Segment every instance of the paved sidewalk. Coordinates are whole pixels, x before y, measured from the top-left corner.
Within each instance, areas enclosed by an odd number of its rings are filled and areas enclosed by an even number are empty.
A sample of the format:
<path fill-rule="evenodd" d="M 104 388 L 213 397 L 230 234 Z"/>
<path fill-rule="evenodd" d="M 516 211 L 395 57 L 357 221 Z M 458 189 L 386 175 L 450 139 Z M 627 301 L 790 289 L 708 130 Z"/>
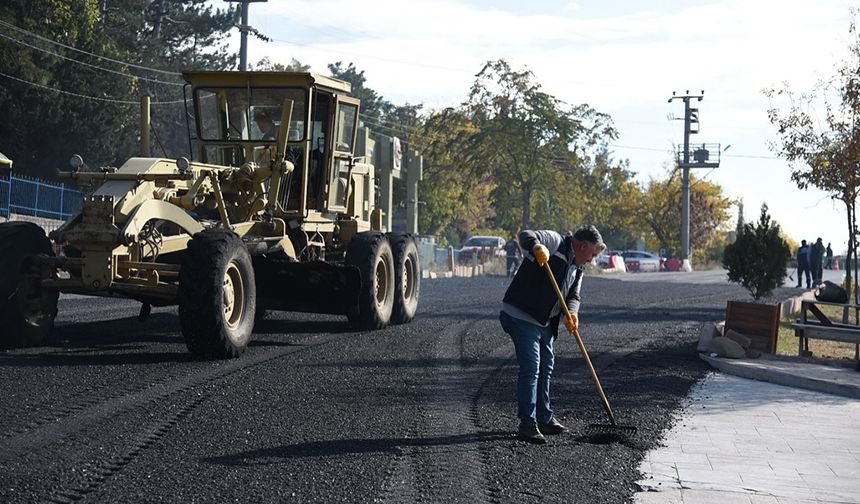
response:
<path fill-rule="evenodd" d="M 665 446 L 649 453 L 640 468 L 644 476 L 638 483 L 645 491 L 636 494 L 635 502 L 641 504 L 733 504 L 807 504 L 812 503 L 843 504 L 860 502 L 860 400 L 796 388 L 715 372 L 707 377 L 691 391 L 690 402 L 664 440 Z"/>
<path fill-rule="evenodd" d="M 860 373 L 855 370 L 854 366 L 847 367 L 838 361 L 822 361 L 792 356 L 765 354 L 756 359 L 733 359 L 709 356 L 705 354 L 698 355 L 716 369 L 739 377 L 763 381 L 851 398 L 860 399 Z M 860 425 L 857 432 L 860 434 Z"/>
<path fill-rule="evenodd" d="M 689 272 L 648 272 L 626 273 L 603 273 L 602 278 L 615 279 L 628 282 L 658 282 L 704 284 L 723 284 L 728 283 L 727 273 L 725 269 L 714 269 Z M 835 270 L 823 270 L 822 278 L 840 284 L 845 271 Z M 794 287 L 796 280 L 796 271 L 789 268 L 788 272 L 793 278 L 786 278 L 784 287 Z"/>

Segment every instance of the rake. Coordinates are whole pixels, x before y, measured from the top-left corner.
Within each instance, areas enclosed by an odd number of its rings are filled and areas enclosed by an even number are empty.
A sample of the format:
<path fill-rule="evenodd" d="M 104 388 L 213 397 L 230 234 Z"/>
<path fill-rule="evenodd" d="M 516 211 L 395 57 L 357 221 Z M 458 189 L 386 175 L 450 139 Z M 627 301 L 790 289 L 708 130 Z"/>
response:
<path fill-rule="evenodd" d="M 637 430 L 636 426 L 620 425 L 616 423 L 612 410 L 604 392 L 583 341 L 577 328 L 573 333 L 579 347 L 584 360 L 588 368 L 603 407 L 609 419 L 610 424 L 590 424 L 587 429 L 594 434 L 603 434 L 623 436 L 631 436 L 635 434 Z M 547 262 L 543 266 L 553 287 L 565 316 L 569 318 L 571 315 L 563 296 Z"/>

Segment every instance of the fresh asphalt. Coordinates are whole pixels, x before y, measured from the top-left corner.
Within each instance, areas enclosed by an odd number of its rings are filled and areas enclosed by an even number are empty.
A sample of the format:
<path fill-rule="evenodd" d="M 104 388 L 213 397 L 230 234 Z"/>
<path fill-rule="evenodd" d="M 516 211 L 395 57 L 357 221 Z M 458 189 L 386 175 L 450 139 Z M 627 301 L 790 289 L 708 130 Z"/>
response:
<path fill-rule="evenodd" d="M 515 440 L 514 363 L 512 345 L 497 323 L 497 313 L 508 280 L 496 277 L 423 280 L 420 313 L 413 323 L 372 332 L 353 332 L 342 317 L 275 312 L 256 326 L 253 344 L 241 359 L 215 362 L 192 361 L 184 349 L 175 308 L 156 308 L 144 324 L 137 321 L 137 303 L 123 300 L 63 296 L 54 345 L 0 354 L 0 502 L 512 502 L 621 503 L 633 500 L 642 465 L 684 406 L 691 388 L 710 371 L 694 350 L 701 321 L 721 318 L 727 299 L 745 299 L 745 291 L 725 283 L 622 282 L 615 278 L 594 277 L 584 280 L 580 327 L 618 421 L 639 427 L 636 437 L 612 441 L 588 434 L 587 425 L 605 420 L 575 343 L 568 335 L 559 338 L 552 393 L 556 415 L 573 433 L 552 438 L 546 446 L 534 446 Z"/>

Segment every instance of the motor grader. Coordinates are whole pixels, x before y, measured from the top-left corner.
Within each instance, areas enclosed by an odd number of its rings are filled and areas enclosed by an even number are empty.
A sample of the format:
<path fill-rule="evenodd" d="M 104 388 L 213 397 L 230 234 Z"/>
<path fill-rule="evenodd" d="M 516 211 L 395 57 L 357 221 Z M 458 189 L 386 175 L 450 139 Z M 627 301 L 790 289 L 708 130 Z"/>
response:
<path fill-rule="evenodd" d="M 49 337 L 57 311 L 58 293 L 124 297 L 141 301 L 140 320 L 146 318 L 152 306 L 177 305 L 181 331 L 190 352 L 203 358 L 228 358 L 240 355 L 248 345 L 255 322 L 269 309 L 346 315 L 352 326 L 363 331 L 412 321 L 417 309 L 421 277 L 416 243 L 410 234 L 383 232 L 381 212 L 375 205 L 374 167 L 368 158 L 355 156 L 360 100 L 349 96 L 351 84 L 317 74 L 292 72 L 193 72 L 184 72 L 189 144 L 193 160 L 134 157 L 118 168 L 88 169 L 81 156 L 72 156 L 72 170 L 60 175 L 94 189 L 83 199 L 81 210 L 48 236 L 37 226 L 23 222 L 0 223 L 0 345 L 7 347 L 39 345 Z M 64 253 L 54 255 L 51 242 L 62 244 Z"/>

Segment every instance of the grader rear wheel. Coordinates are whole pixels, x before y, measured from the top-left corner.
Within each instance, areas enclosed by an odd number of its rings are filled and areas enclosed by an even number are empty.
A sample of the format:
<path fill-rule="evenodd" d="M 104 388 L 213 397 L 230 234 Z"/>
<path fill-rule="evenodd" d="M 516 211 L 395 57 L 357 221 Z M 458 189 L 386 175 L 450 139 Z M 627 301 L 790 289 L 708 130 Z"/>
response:
<path fill-rule="evenodd" d="M 0 348 L 11 348 L 40 345 L 49 338 L 57 313 L 58 291 L 42 287 L 40 280 L 57 276 L 52 269 L 36 260 L 39 255 L 53 256 L 51 244 L 41 227 L 29 222 L 10 222 L 0 224 L 0 325 L 1 329 Z"/>
<path fill-rule="evenodd" d="M 393 250 L 395 269 L 395 293 L 392 320 L 393 324 L 401 324 L 410 322 L 416 314 L 420 295 L 421 274 L 417 247 L 411 234 L 399 233 L 392 233 L 390 237 L 391 246 Z"/>
<path fill-rule="evenodd" d="M 249 343 L 255 319 L 256 290 L 254 274 L 251 259 L 241 239 L 232 231 L 217 229 L 197 233 L 189 243 L 180 273 L 179 284 L 179 314 L 182 331 L 189 351 L 196 356 L 204 358 L 231 358 L 241 355 Z"/>
<path fill-rule="evenodd" d="M 350 241 L 346 257 L 347 263 L 359 268 L 361 282 L 358 304 L 350 309 L 347 314 L 352 326 L 359 329 L 381 329 L 390 323 L 394 304 L 395 288 L 394 260 L 390 243 L 382 233 L 370 231 L 357 234 Z"/>

